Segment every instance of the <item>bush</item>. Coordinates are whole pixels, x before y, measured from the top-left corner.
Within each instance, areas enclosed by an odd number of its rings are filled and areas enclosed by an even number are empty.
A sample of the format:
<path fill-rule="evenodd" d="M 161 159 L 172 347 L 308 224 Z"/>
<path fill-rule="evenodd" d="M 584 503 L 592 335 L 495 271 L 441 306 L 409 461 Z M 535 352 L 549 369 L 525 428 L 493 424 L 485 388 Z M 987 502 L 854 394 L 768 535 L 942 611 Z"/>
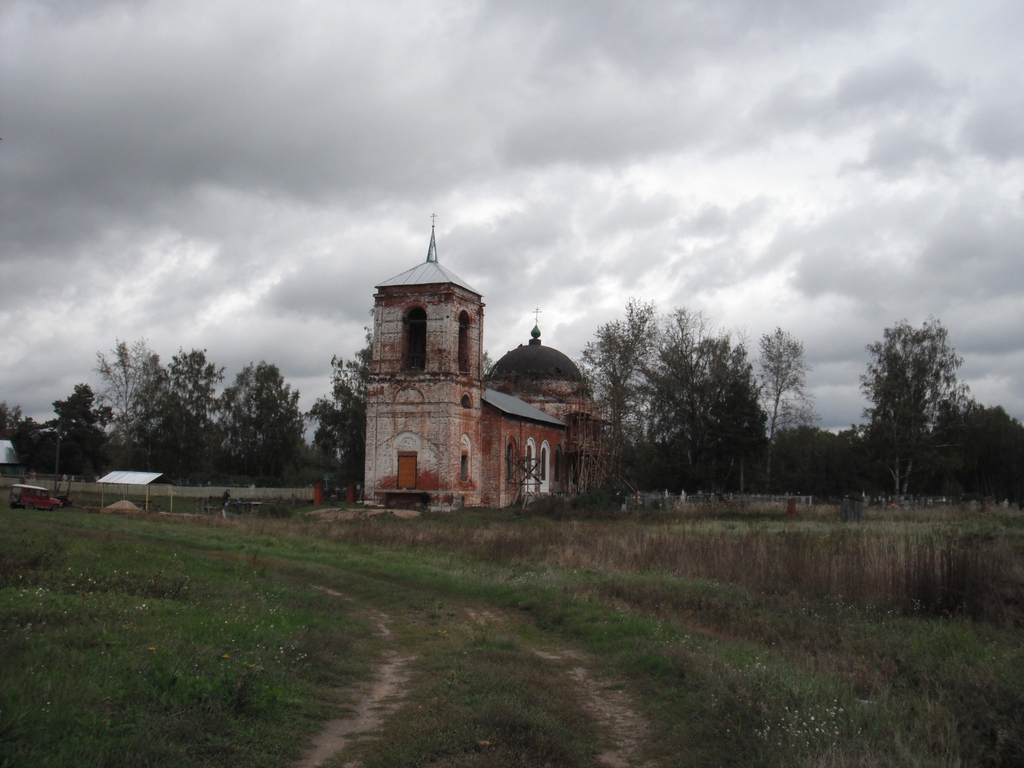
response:
<path fill-rule="evenodd" d="M 281 502 L 276 502 L 268 504 L 264 504 L 258 507 L 258 515 L 262 517 L 283 518 L 291 518 L 294 512 L 293 507 Z"/>
<path fill-rule="evenodd" d="M 621 517 L 621 499 L 617 498 L 614 490 L 607 488 L 599 488 L 589 490 L 572 497 L 564 496 L 544 496 L 532 502 L 525 508 L 524 515 L 531 517 L 548 517 L 554 519 L 569 519 L 590 518 L 611 519 Z"/>

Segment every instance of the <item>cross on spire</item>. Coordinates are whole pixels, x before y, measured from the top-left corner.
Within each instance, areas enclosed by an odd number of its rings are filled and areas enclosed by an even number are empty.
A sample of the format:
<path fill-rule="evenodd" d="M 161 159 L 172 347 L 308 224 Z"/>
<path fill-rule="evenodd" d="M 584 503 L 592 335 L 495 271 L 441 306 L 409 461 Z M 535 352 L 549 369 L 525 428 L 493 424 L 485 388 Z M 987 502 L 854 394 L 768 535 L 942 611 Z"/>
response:
<path fill-rule="evenodd" d="M 543 311 L 538 308 L 532 311 L 535 316 L 535 324 L 539 324 L 539 316 L 542 312 Z"/>
<path fill-rule="evenodd" d="M 436 221 L 436 214 L 432 213 L 431 215 L 432 223 L 432 229 L 435 225 Z"/>

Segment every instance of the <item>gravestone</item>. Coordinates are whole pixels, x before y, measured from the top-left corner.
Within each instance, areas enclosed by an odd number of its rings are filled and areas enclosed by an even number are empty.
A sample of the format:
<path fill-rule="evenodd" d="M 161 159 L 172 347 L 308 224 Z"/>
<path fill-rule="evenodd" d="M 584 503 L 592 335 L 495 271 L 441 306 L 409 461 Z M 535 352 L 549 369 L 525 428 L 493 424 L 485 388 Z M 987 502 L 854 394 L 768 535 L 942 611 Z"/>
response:
<path fill-rule="evenodd" d="M 863 521 L 863 516 L 864 502 L 860 500 L 855 500 L 848 497 L 844 497 L 841 504 L 840 515 L 841 522 L 856 522 L 858 523 Z"/>

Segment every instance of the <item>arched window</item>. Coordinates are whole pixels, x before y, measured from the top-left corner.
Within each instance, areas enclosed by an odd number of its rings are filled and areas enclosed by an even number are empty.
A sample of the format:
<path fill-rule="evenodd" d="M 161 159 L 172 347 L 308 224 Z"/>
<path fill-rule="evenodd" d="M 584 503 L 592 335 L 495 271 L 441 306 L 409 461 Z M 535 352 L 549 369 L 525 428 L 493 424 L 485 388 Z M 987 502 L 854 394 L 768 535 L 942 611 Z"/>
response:
<path fill-rule="evenodd" d="M 510 487 L 514 485 L 515 475 L 515 467 L 514 463 L 515 457 L 515 451 L 513 443 L 510 441 L 506 449 L 506 477 L 508 486 Z"/>
<path fill-rule="evenodd" d="M 469 439 L 467 435 L 463 435 L 461 443 L 460 472 L 460 479 L 464 482 L 468 480 L 470 468 L 469 466 L 470 458 L 470 452 L 471 448 Z"/>
<path fill-rule="evenodd" d="M 404 318 L 406 342 L 405 347 L 406 351 L 405 370 L 420 371 L 426 370 L 426 333 L 427 319 L 425 310 L 416 306 L 408 312 Z"/>
<path fill-rule="evenodd" d="M 547 481 L 547 464 L 548 456 L 547 447 L 546 444 L 542 446 L 540 453 L 540 481 Z"/>
<path fill-rule="evenodd" d="M 458 355 L 458 368 L 460 373 L 470 373 L 469 334 L 470 319 L 467 311 L 462 311 L 459 316 Z"/>
<path fill-rule="evenodd" d="M 471 397 L 467 394 L 462 395 L 461 403 L 462 407 L 469 410 L 472 406 Z"/>

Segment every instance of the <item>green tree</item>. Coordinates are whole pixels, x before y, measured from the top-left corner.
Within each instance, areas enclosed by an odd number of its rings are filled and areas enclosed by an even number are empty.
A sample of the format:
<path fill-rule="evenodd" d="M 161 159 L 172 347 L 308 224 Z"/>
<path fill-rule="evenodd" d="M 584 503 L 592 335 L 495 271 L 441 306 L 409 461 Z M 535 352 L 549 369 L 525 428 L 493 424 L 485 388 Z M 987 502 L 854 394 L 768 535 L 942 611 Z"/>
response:
<path fill-rule="evenodd" d="M 867 423 L 863 429 L 864 444 L 869 453 L 887 469 L 896 495 L 907 495 L 912 474 L 935 459 L 937 453 L 952 447 L 947 439 L 959 424 L 970 403 L 967 387 L 956 379 L 962 360 L 949 344 L 947 331 L 937 319 L 929 318 L 918 330 L 904 320 L 884 330 L 882 340 L 867 346 L 871 359 L 861 380 L 861 389 L 871 405 L 863 411 Z"/>
<path fill-rule="evenodd" d="M 291 390 L 276 365 L 262 361 L 247 366 L 237 375 L 234 384 L 226 388 L 219 401 L 220 425 L 223 437 L 222 449 L 224 464 L 228 471 L 249 476 L 267 476 L 280 477 L 288 467 L 294 464 L 303 440 L 304 418 L 298 406 L 299 392 Z"/>
<path fill-rule="evenodd" d="M 757 400 L 757 388 L 742 340 L 734 344 L 729 333 L 717 330 L 703 314 L 682 308 L 674 311 L 661 325 L 653 361 L 647 377 L 651 404 L 650 435 L 667 459 L 667 472 L 663 474 L 663 484 L 698 489 L 723 490 L 739 461 L 749 456 L 764 439 L 764 417 Z"/>
<path fill-rule="evenodd" d="M 962 489 L 983 496 L 990 496 L 998 500 L 1009 499 L 1020 503 L 1024 498 L 1024 425 L 1008 414 L 1001 406 L 987 407 L 977 405 L 968 409 L 963 426 L 960 443 L 960 466 L 959 475 Z"/>
<path fill-rule="evenodd" d="M 806 390 L 806 375 L 812 368 L 805 362 L 803 344 L 789 333 L 778 327 L 771 333 L 762 335 L 759 341 L 760 355 L 758 360 L 760 389 L 763 406 L 767 414 L 767 434 L 768 440 L 765 463 L 766 484 L 771 487 L 772 452 L 777 432 L 784 429 L 791 429 L 797 426 L 813 424 L 817 419 L 813 406 L 812 397 Z"/>
<path fill-rule="evenodd" d="M 799 425 L 792 428 L 782 429 L 776 432 L 774 484 L 770 491 L 835 499 L 852 492 L 877 490 L 859 449 L 859 438 L 856 430 L 850 429 L 835 433 L 808 425 Z"/>
<path fill-rule="evenodd" d="M 9 439 L 24 418 L 20 406 L 10 407 L 5 400 L 0 403 L 0 438 Z"/>
<path fill-rule="evenodd" d="M 29 469 L 46 472 L 53 470 L 54 464 L 55 442 L 55 434 L 44 425 L 37 422 L 31 417 L 24 417 L 16 424 L 10 437 L 20 460 Z"/>
<path fill-rule="evenodd" d="M 51 471 L 56 468 L 59 459 L 59 472 L 71 474 L 99 474 L 107 462 L 105 425 L 113 415 L 108 407 L 96 405 L 96 398 L 90 386 L 84 383 L 75 385 L 73 392 L 67 399 L 54 401 L 53 406 L 56 417 L 45 425 L 55 446 L 54 467 L 50 467 Z"/>
<path fill-rule="evenodd" d="M 585 375 L 608 425 L 610 472 L 613 478 L 625 479 L 627 472 L 625 457 L 631 447 L 643 439 L 648 411 L 646 377 L 658 332 L 658 319 L 654 304 L 630 299 L 626 306 L 624 319 L 612 321 L 599 327 L 595 333 L 595 340 L 587 343 L 583 351 L 582 358 Z"/>
<path fill-rule="evenodd" d="M 215 417 L 217 406 L 216 387 L 224 378 L 224 369 L 207 360 L 206 350 L 193 349 L 187 353 L 179 348 L 178 354 L 173 356 L 167 369 L 166 386 L 161 407 L 163 439 L 170 470 L 179 478 L 186 478 L 197 472 L 208 471 L 212 468 L 216 431 Z"/>
<path fill-rule="evenodd" d="M 753 367 L 747 360 L 746 347 L 741 343 L 733 347 L 730 357 L 730 374 L 725 383 L 722 394 L 711 409 L 711 419 L 717 444 L 715 451 L 716 474 L 730 483 L 734 478 L 738 467 L 738 489 L 742 494 L 745 490 L 745 469 L 749 464 L 750 460 L 760 455 L 768 443 L 765 431 L 767 415 L 761 405 L 759 388 L 753 372 Z"/>
<path fill-rule="evenodd" d="M 354 359 L 346 361 L 340 357 L 332 357 L 331 393 L 329 397 L 318 398 L 307 416 L 317 424 L 312 443 L 334 466 L 339 475 L 339 484 L 363 481 L 365 464 L 366 410 L 366 392 L 372 357 L 371 338 L 367 332 L 366 346 L 357 353 Z"/>

